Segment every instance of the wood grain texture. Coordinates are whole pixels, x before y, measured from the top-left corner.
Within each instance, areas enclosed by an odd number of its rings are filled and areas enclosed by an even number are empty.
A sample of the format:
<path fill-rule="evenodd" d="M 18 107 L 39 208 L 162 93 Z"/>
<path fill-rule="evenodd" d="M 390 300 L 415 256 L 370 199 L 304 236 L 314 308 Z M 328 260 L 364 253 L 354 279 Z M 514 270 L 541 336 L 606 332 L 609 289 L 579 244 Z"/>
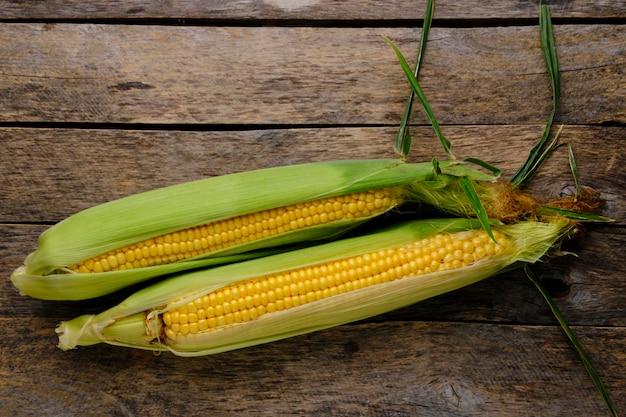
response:
<path fill-rule="evenodd" d="M 19 296 L 7 277 L 36 246 L 40 232 L 81 209 L 131 194 L 199 178 L 273 166 L 335 159 L 393 157 L 392 144 L 409 90 L 395 57 L 380 35 L 390 36 L 412 61 L 419 37 L 423 2 L 242 0 L 235 2 L 183 1 L 4 2 L 0 3 L 0 274 L 0 320 L 7 332 L 0 349 L 0 416 L 170 416 L 175 415 L 264 416 L 519 416 L 608 415 L 585 370 L 535 288 L 520 271 L 513 271 L 415 305 L 356 323 L 274 343 L 208 357 L 181 358 L 101 345 L 64 352 L 57 349 L 54 329 L 58 322 L 115 305 L 136 288 L 85 302 L 47 302 Z M 583 244 L 563 247 L 579 256 L 565 256 L 535 266 L 597 368 L 620 414 L 626 413 L 626 283 L 623 266 L 626 244 L 624 124 L 626 119 L 625 1 L 551 1 L 562 79 L 562 104 L 555 123 L 565 125 L 560 140 L 573 146 L 582 184 L 600 191 L 606 203 L 602 213 L 615 219 L 613 224 L 587 227 Z M 502 167 L 506 179 L 516 170 L 541 134 L 552 103 L 541 52 L 536 21 L 538 2 L 510 0 L 489 2 L 439 0 L 420 80 L 457 158 L 478 157 Z M 561 148 L 542 168 L 529 188 L 545 201 L 571 191 L 573 185 L 565 148 Z M 415 106 L 411 162 L 445 157 L 422 110 Z"/>
<path fill-rule="evenodd" d="M 274 166 L 336 159 L 394 157 L 392 146 L 397 128 L 381 128 L 266 129 L 212 132 L 9 128 L 0 130 L 4 151 L 0 156 L 0 185 L 4 191 L 4 198 L 0 202 L 0 218 L 7 222 L 56 222 L 78 211 L 103 202 L 156 188 L 207 177 Z M 581 185 L 600 191 L 606 202 L 603 214 L 623 225 L 626 220 L 624 194 L 625 180 L 623 142 L 623 127 L 566 126 L 562 132 L 563 141 L 571 144 L 577 156 Z M 481 126 L 444 126 L 443 131 L 453 143 L 453 151 L 458 158 L 481 157 L 504 170 L 503 178 L 509 178 L 521 164 L 544 130 L 542 125 L 512 126 L 485 125 Z M 548 160 L 529 188 L 544 201 L 560 197 L 573 183 L 565 149 L 561 149 Z M 410 161 L 428 161 L 434 156 L 445 157 L 431 127 L 413 126 L 414 143 Z"/>
<path fill-rule="evenodd" d="M 314 124 L 332 125 L 375 124 L 397 125 L 402 113 L 408 87 L 394 54 L 380 35 L 390 36 L 412 61 L 419 33 L 418 29 L 382 28 L 246 27 L 197 27 L 49 24 L 0 24 L 0 72 L 0 122 L 39 122 L 245 124 L 271 125 Z M 538 27 L 433 28 L 421 78 L 424 90 L 441 124 L 512 124 L 543 123 L 551 107 L 551 92 L 540 49 Z M 619 25 L 566 25 L 555 28 L 562 72 L 562 104 L 558 121 L 572 125 L 626 122 L 626 109 L 614 104 L 626 100 L 626 53 L 623 48 L 626 29 Z M 422 111 L 416 108 L 414 122 L 428 122 Z"/>
<path fill-rule="evenodd" d="M 583 367 L 557 327 L 495 325 L 491 324 L 408 322 L 351 325 L 248 349 L 200 358 L 177 358 L 170 354 L 156 356 L 152 353 L 104 346 L 62 352 L 54 347 L 54 337 L 48 329 L 57 323 L 50 318 L 21 319 L 21 330 L 2 320 L 13 343 L 0 345 L 3 360 L 0 366 L 3 383 L 0 399 L 4 410 L 21 415 L 107 416 L 250 415 L 430 416 L 517 416 L 522 415 L 561 416 L 573 411 L 588 416 L 604 416 L 603 407 Z M 624 392 L 619 375 L 623 376 L 626 346 L 623 328 L 573 328 L 588 348 L 592 360 L 616 397 L 618 409 L 624 409 Z M 32 381 L 38 381 L 38 395 L 32 396 Z"/>
<path fill-rule="evenodd" d="M 275 20 L 281 21 L 298 20 L 329 21 L 366 21 L 419 19 L 423 17 L 424 2 L 360 0 L 347 2 L 327 0 L 255 0 L 223 1 L 210 0 L 152 1 L 129 0 L 92 3 L 54 0 L 43 2 L 13 1 L 0 3 L 0 15 L 5 19 L 66 19 L 70 18 L 93 19 L 137 19 L 155 18 L 180 19 L 179 23 L 185 23 L 185 19 L 234 20 L 239 21 Z M 437 0 L 436 19 L 487 19 L 536 18 L 538 6 L 535 1 L 503 0 L 484 2 L 477 0 L 456 1 L 452 0 Z M 590 0 L 554 0 L 542 2 L 551 6 L 554 17 L 581 18 L 623 18 L 626 3 L 622 0 L 613 1 L 609 0 L 596 1 Z"/>

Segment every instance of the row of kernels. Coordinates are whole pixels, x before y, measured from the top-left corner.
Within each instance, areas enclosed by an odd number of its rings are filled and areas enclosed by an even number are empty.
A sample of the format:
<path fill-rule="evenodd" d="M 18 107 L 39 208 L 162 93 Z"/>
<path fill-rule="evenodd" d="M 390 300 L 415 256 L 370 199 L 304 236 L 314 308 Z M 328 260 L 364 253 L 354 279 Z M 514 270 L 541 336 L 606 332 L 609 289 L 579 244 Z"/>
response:
<path fill-rule="evenodd" d="M 70 268 L 80 273 L 101 272 L 137 268 L 168 263 L 197 256 L 201 254 L 286 232 L 297 229 L 342 219 L 369 215 L 377 210 L 386 209 L 398 203 L 397 198 L 391 196 L 389 189 L 384 189 L 331 198 L 309 203 L 305 203 L 258 212 L 166 234 L 80 263 Z M 377 203 L 372 207 L 365 203 L 373 199 Z"/>
<path fill-rule="evenodd" d="M 398 258 L 392 250 L 372 253 L 340 261 L 334 262 L 281 275 L 269 277 L 257 281 L 230 287 L 202 297 L 175 312 L 164 313 L 165 324 L 186 324 L 188 320 L 207 319 L 234 314 L 238 312 L 253 311 L 252 316 L 259 316 L 272 311 L 288 308 L 368 286 L 390 281 L 417 272 L 417 266 L 394 266 L 394 259 Z M 333 272 L 353 264 L 361 265 L 361 273 L 342 272 Z M 200 304 L 204 309 L 194 314 L 188 313 Z M 242 296 L 238 301 L 231 298 L 234 292 Z M 279 287 L 278 283 L 287 285 Z"/>
<path fill-rule="evenodd" d="M 411 276 L 426 274 L 438 271 L 459 268 L 475 261 L 474 256 L 480 258 L 497 252 L 502 248 L 481 237 L 477 253 L 465 253 L 464 249 L 470 248 L 462 240 L 460 244 L 445 244 L 446 255 L 438 258 L 429 254 L 417 256 L 416 252 L 423 253 L 424 244 L 410 246 L 396 250 L 375 252 L 275 276 L 261 278 L 255 282 L 250 282 L 231 287 L 203 297 L 189 304 L 182 310 L 187 313 L 165 313 L 163 322 L 172 324 L 167 331 L 168 337 L 174 337 L 194 332 L 194 326 L 185 322 L 198 318 L 201 323 L 203 319 L 208 324 L 197 325 L 198 328 L 215 328 L 221 325 L 247 321 L 265 314 L 290 308 L 361 288 Z M 346 267 L 351 268 L 361 264 L 361 274 L 350 271 L 334 272 Z M 204 307 L 197 314 L 189 313 L 196 306 Z M 402 254 L 411 259 L 403 263 L 399 263 Z M 441 239 L 433 238 L 437 244 L 443 244 Z M 443 236 L 443 242 L 448 241 L 447 236 Z M 241 296 L 238 300 L 233 294 Z"/>
<path fill-rule="evenodd" d="M 416 252 L 421 252 L 426 245 L 410 245 L 404 248 L 370 253 L 342 260 L 289 272 L 235 285 L 204 296 L 180 308 L 178 313 L 185 314 L 197 312 L 198 316 L 211 317 L 216 314 L 230 313 L 281 301 L 295 297 L 301 300 L 323 297 L 325 293 L 343 285 L 349 287 L 396 279 L 411 275 L 464 266 L 483 256 L 497 253 L 501 250 L 500 246 L 481 236 L 478 254 L 465 253 L 461 248 L 468 248 L 467 241 L 459 240 L 460 244 L 446 245 L 447 252 L 444 257 L 431 255 L 413 256 Z M 401 261 L 403 255 L 409 255 L 410 260 L 406 263 Z M 440 237 L 433 238 L 438 244 L 442 244 Z M 443 240 L 450 240 L 449 236 L 445 235 Z M 352 271 L 360 269 L 362 273 Z M 503 236 L 498 237 L 505 240 Z"/>

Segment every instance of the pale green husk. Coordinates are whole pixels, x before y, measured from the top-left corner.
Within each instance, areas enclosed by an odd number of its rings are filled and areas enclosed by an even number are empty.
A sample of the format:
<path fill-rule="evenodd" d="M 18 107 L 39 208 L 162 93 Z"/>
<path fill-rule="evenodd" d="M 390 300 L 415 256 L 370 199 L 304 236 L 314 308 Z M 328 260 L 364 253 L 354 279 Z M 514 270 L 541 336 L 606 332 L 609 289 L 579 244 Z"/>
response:
<path fill-rule="evenodd" d="M 401 186 L 422 181 L 433 181 L 435 177 L 468 176 L 475 180 L 494 180 L 492 176 L 456 162 L 440 162 L 442 173 L 436 173 L 430 163 L 410 164 L 394 159 L 371 159 L 312 163 L 257 170 L 199 180 L 138 194 L 96 206 L 73 215 L 42 233 L 37 250 L 26 257 L 25 265 L 15 270 L 11 279 L 22 295 L 51 300 L 77 300 L 101 296 L 147 279 L 175 272 L 244 259 L 256 256 L 252 251 L 297 243 L 333 238 L 369 219 L 345 220 L 298 230 L 217 251 L 195 258 L 171 264 L 133 270 L 86 274 L 72 273 L 68 267 L 91 257 L 162 234 L 207 223 L 287 205 L 378 188 Z M 230 256 L 247 253 L 234 259 Z"/>
<path fill-rule="evenodd" d="M 115 345 L 152 350 L 169 350 L 178 355 L 191 356 L 211 354 L 254 345 L 310 332 L 358 320 L 402 307 L 479 281 L 520 263 L 533 263 L 540 259 L 571 226 L 565 221 L 556 223 L 522 222 L 508 226 L 493 227 L 510 237 L 511 245 L 497 257 L 486 259 L 468 267 L 399 280 L 354 291 L 280 312 L 265 315 L 254 321 L 237 324 L 225 329 L 187 338 L 184 345 L 174 345 L 160 339 L 160 315 L 168 302 L 178 300 L 171 308 L 184 304 L 202 295 L 237 281 L 381 249 L 403 246 L 441 231 L 457 232 L 480 227 L 478 220 L 462 219 L 436 219 L 415 221 L 391 227 L 373 234 L 342 240 L 295 251 L 180 275 L 139 291 L 118 305 L 98 315 L 85 315 L 61 324 L 58 328 L 60 347 L 64 350 L 103 342 Z"/>

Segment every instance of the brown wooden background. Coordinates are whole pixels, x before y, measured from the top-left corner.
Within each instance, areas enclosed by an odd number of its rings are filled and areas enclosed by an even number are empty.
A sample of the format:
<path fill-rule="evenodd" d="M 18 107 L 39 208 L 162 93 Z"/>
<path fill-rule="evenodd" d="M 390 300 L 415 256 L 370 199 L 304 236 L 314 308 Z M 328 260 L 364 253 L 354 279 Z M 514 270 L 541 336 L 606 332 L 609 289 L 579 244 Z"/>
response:
<path fill-rule="evenodd" d="M 79 303 L 44 302 L 19 296 L 8 279 L 47 227 L 79 210 L 125 195 L 203 177 L 298 162 L 367 157 L 393 157 L 392 144 L 409 88 L 383 34 L 394 40 L 412 62 L 415 58 L 425 1 L 246 0 L 242 1 L 53 1 L 0 2 L 0 275 L 0 322 L 6 331 L 0 346 L 0 415 L 38 416 L 315 415 L 364 416 L 521 416 L 606 415 L 606 411 L 583 366 L 534 287 L 516 271 L 372 320 L 258 347 L 207 357 L 186 359 L 102 345 L 65 352 L 56 349 L 56 323 L 86 312 L 97 312 L 119 301 L 126 293 Z M 538 268 L 604 381 L 619 411 L 626 414 L 626 286 L 623 263 L 626 256 L 624 142 L 626 138 L 626 1 L 561 0 L 545 2 L 552 7 L 562 78 L 562 103 L 556 124 L 565 124 L 561 137 L 574 147 L 582 184 L 600 191 L 607 202 L 603 213 L 617 220 L 612 225 L 589 227 L 584 246 L 576 249 L 578 257 L 565 257 Z M 540 135 L 551 107 L 551 94 L 538 40 L 538 1 L 500 0 L 488 2 L 442 0 L 438 3 L 420 80 L 457 157 L 478 156 L 502 167 L 510 176 Z M 565 194 L 573 186 L 564 149 L 542 168 L 531 188 L 545 199 Z M 415 107 L 411 160 L 420 161 L 443 155 L 420 107 Z"/>

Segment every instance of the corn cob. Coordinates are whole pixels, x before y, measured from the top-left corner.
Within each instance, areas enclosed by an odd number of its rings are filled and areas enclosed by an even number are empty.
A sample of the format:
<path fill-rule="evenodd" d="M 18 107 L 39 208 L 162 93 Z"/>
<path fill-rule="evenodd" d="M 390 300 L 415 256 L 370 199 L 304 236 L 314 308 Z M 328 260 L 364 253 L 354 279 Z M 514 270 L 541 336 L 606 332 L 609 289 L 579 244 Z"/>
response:
<path fill-rule="evenodd" d="M 468 176 L 474 180 L 494 180 L 491 176 L 458 163 L 439 162 L 440 173 L 430 163 L 410 164 L 391 159 L 315 163 L 273 168 L 228 175 L 187 183 L 139 194 L 97 206 L 71 216 L 41 234 L 38 248 L 26 258 L 25 265 L 17 269 L 10 278 L 22 294 L 44 299 L 73 300 L 97 297 L 150 278 L 180 271 L 257 257 L 255 250 L 330 238 L 407 201 L 432 203 L 445 210 L 464 215 L 471 211 L 471 206 L 453 183 L 461 176 Z M 421 181 L 439 190 L 432 199 L 428 193 L 429 186 L 420 186 Z M 446 187 L 453 196 L 444 201 L 438 196 Z M 501 201 L 484 193 L 489 200 Z"/>
<path fill-rule="evenodd" d="M 493 227 L 498 244 L 490 239 L 477 221 L 469 219 L 439 219 L 415 221 L 393 226 L 378 232 L 266 257 L 180 275 L 140 290 L 120 304 L 98 315 L 84 315 L 63 323 L 57 328 L 61 350 L 101 343 L 158 351 L 169 350 L 178 355 L 189 356 L 212 354 L 280 339 L 358 320 L 408 305 L 419 301 L 484 279 L 520 262 L 535 262 L 545 254 L 571 226 L 566 220 L 552 223 L 526 222 Z"/>

